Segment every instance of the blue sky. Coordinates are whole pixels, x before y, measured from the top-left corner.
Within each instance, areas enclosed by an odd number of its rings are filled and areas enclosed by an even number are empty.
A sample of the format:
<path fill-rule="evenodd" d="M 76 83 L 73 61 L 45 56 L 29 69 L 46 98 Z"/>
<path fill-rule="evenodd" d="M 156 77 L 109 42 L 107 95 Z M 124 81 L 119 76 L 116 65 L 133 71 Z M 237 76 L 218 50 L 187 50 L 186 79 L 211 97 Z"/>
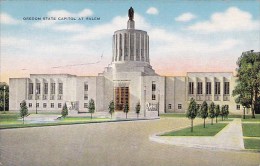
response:
<path fill-rule="evenodd" d="M 8 82 L 8 78 L 13 77 L 24 77 L 31 73 L 67 73 L 81 75 L 97 75 L 106 66 L 111 62 L 112 52 L 112 38 L 113 32 L 119 29 L 126 28 L 127 16 L 127 11 L 131 5 L 135 11 L 135 16 L 136 28 L 146 30 L 150 37 L 150 52 L 151 64 L 158 73 L 164 75 L 185 75 L 186 72 L 193 71 L 235 71 L 237 58 L 240 56 L 242 51 L 253 50 L 260 51 L 260 1 L 201 1 L 107 1 L 74 1 L 70 0 L 64 1 L 17 1 L 1 1 L 1 81 Z M 79 16 L 90 17 L 100 17 L 100 21 L 35 21 L 23 20 L 24 17 L 45 17 L 48 16 L 58 17 L 71 16 L 78 18 Z M 56 66 L 96 62 L 100 60 L 102 54 L 104 55 L 99 64 L 56 69 L 52 68 Z"/>

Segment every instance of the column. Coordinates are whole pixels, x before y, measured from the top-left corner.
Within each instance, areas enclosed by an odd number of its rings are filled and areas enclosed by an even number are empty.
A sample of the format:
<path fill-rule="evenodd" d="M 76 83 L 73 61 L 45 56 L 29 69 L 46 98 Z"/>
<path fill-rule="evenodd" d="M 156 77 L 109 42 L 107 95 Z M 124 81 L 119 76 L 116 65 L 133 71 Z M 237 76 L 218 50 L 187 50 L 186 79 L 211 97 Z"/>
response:
<path fill-rule="evenodd" d="M 146 35 L 144 33 L 144 52 L 143 50 L 144 56 L 144 60 L 146 63 Z"/>
<path fill-rule="evenodd" d="M 134 61 L 136 61 L 136 48 L 137 50 L 136 45 L 136 33 L 134 33 L 134 53 L 133 51 L 134 55 Z"/>
<path fill-rule="evenodd" d="M 203 86 L 202 84 L 202 95 L 205 101 L 206 97 L 206 87 L 207 77 L 204 77 L 204 78 L 202 82 Z"/>
<path fill-rule="evenodd" d="M 211 89 L 212 95 L 212 101 L 215 101 L 215 90 L 214 92 L 215 88 L 215 77 L 213 77 L 212 80 L 212 85 Z"/>
<path fill-rule="evenodd" d="M 142 47 L 142 37 L 141 39 L 142 34 L 140 32 L 139 39 L 139 61 L 142 61 L 141 51 Z"/>
<path fill-rule="evenodd" d="M 224 77 L 221 77 L 220 82 L 220 100 L 223 101 L 224 95 Z"/>
<path fill-rule="evenodd" d="M 119 44 L 120 40 L 120 34 L 117 34 L 117 61 L 119 61 L 119 57 L 120 47 L 120 42 Z"/>
<path fill-rule="evenodd" d="M 122 61 L 125 61 L 125 33 L 123 33 L 122 36 L 122 42 L 121 40 L 122 44 L 121 42 L 122 46 Z"/>
<path fill-rule="evenodd" d="M 197 102 L 197 77 L 195 77 L 194 80 L 194 93 L 195 99 Z"/>
<path fill-rule="evenodd" d="M 149 51 L 149 36 L 147 34 L 147 49 L 148 61 L 150 64 Z"/>
<path fill-rule="evenodd" d="M 131 35 L 132 34 L 128 33 L 128 59 L 126 60 L 130 60 L 131 53 L 130 55 L 131 51 L 131 45 L 130 41 L 131 43 L 130 37 L 131 39 Z"/>

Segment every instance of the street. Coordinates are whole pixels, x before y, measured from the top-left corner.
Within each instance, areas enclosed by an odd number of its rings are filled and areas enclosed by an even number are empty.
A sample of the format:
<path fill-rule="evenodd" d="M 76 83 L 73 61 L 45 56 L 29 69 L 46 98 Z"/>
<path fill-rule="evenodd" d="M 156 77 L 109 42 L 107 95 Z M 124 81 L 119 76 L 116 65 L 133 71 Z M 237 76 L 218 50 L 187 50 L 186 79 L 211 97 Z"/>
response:
<path fill-rule="evenodd" d="M 73 165 L 110 166 L 157 166 L 161 165 L 164 166 L 177 165 L 192 166 L 196 165 L 207 166 L 221 165 L 228 166 L 258 166 L 260 163 L 260 153 L 243 152 L 235 151 L 215 151 L 202 149 L 188 148 L 171 145 L 160 144 L 149 140 L 149 135 L 156 133 L 178 128 L 190 125 L 190 121 L 186 118 L 167 119 L 125 122 L 97 123 L 95 124 L 69 125 L 47 127 L 42 127 L 15 129 L 0 130 L 0 165 L 9 166 L 15 165 L 20 166 L 69 166 Z M 194 124 L 201 122 L 201 119 L 197 119 Z"/>

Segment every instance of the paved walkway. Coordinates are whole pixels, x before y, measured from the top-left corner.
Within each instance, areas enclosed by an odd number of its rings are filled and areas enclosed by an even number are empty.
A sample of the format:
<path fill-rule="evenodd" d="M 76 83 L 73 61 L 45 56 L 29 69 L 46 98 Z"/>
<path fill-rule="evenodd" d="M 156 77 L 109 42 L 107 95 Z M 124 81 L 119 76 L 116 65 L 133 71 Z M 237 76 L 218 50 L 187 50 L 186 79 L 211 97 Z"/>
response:
<path fill-rule="evenodd" d="M 150 140 L 161 143 L 174 145 L 178 146 L 182 146 L 198 148 L 212 149 L 233 150 L 244 150 L 243 134 L 242 133 L 241 119 L 235 119 L 221 131 L 216 135 L 212 137 L 198 136 L 157 136 L 158 134 L 151 136 L 150 135 Z"/>

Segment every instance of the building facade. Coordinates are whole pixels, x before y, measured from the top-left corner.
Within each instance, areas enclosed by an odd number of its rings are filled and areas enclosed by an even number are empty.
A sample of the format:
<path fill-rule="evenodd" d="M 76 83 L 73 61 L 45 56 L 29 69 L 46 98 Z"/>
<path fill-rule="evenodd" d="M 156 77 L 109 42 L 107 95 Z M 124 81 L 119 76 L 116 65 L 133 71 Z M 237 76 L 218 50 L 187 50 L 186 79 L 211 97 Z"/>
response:
<path fill-rule="evenodd" d="M 231 94 L 235 84 L 235 78 L 231 72 L 220 73 L 200 72 L 202 73 L 191 72 L 184 76 L 175 77 L 173 76 L 168 77 L 157 75 L 150 64 L 149 49 L 149 37 L 146 31 L 135 29 L 135 25 L 133 9 L 129 9 L 129 19 L 127 23 L 127 29 L 119 30 L 114 32 L 112 46 L 113 53 L 112 60 L 112 65 L 105 67 L 105 70 L 97 76 L 79 76 L 67 74 L 31 74 L 29 78 L 10 78 L 9 82 L 10 86 L 10 111 L 18 111 L 20 108 L 20 103 L 25 100 L 30 112 L 46 112 L 60 112 L 65 102 L 69 109 L 69 114 L 81 114 L 88 111 L 88 103 L 90 99 L 94 99 L 96 108 L 96 115 L 107 115 L 109 102 L 113 100 L 115 104 L 116 115 L 119 116 L 123 115 L 123 109 L 126 104 L 129 105 L 129 116 L 136 116 L 135 111 L 136 104 L 140 103 L 141 108 L 140 117 L 155 117 L 162 113 L 186 112 L 190 99 L 193 98 L 200 104 L 205 100 L 210 104 L 211 102 L 222 105 L 228 105 L 230 111 L 240 113 L 240 105 L 236 104 L 234 99 Z"/>

